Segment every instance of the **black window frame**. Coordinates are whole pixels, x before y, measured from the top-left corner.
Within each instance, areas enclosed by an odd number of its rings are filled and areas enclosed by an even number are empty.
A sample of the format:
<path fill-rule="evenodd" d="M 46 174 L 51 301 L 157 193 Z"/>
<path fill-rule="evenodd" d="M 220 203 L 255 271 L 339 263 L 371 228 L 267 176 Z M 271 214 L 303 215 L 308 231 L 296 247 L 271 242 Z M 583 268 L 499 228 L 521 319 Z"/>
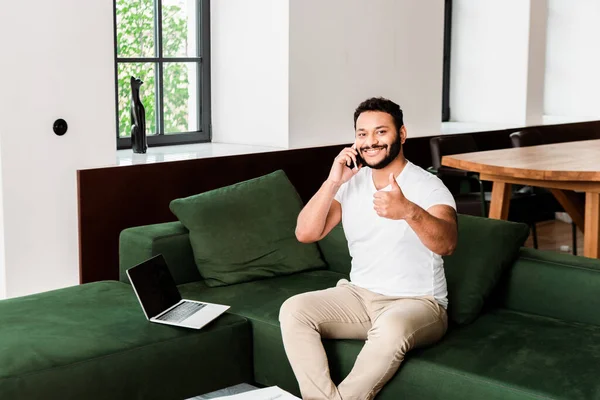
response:
<path fill-rule="evenodd" d="M 450 121 L 450 71 L 451 49 L 452 4 L 452 0 L 445 0 L 444 17 L 444 31 L 443 54 L 443 77 L 442 100 L 442 122 Z"/>
<path fill-rule="evenodd" d="M 119 114 L 118 103 L 119 99 L 118 86 L 118 65 L 125 63 L 141 63 L 146 62 L 156 64 L 155 95 L 158 99 L 156 116 L 158 132 L 154 134 L 147 134 L 148 147 L 154 147 L 159 146 L 210 142 L 212 138 L 211 113 L 210 72 L 210 0 L 197 0 L 197 18 L 198 24 L 197 57 L 163 57 L 162 16 L 162 0 L 154 0 L 155 14 L 155 57 L 118 57 L 117 50 L 117 9 L 116 4 L 117 0 L 113 0 L 115 81 L 116 127 L 117 150 L 132 148 L 131 137 L 119 137 Z M 197 62 L 198 85 L 197 96 L 198 111 L 197 116 L 199 130 L 194 132 L 183 132 L 164 134 L 164 93 L 163 89 L 164 73 L 164 64 L 174 62 Z"/>

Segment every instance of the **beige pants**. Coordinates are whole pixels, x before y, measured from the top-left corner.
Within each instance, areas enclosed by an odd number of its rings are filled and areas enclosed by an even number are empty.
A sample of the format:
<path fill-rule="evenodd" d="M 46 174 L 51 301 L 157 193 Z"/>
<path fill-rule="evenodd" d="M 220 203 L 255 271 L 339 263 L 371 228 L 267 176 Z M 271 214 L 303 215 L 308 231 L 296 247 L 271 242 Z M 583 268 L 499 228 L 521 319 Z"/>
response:
<path fill-rule="evenodd" d="M 438 304 L 433 297 L 392 297 L 380 295 L 354 285 L 343 279 L 333 288 L 293 296 L 282 305 L 279 317 L 285 350 L 299 384 L 303 400 L 327 399 L 344 400 L 357 399 L 364 400 L 373 398 L 398 369 L 407 351 L 415 347 L 431 344 L 442 338 L 447 329 L 447 315 L 445 309 Z M 331 381 L 327 357 L 320 338 L 366 340 L 352 370 L 338 387 Z"/>

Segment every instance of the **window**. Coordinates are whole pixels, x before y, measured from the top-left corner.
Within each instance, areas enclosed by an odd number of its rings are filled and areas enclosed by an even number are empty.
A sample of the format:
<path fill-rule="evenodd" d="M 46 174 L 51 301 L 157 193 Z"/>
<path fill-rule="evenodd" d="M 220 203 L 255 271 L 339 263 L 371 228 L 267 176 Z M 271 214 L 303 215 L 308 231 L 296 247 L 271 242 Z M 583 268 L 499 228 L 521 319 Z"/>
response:
<path fill-rule="evenodd" d="M 117 105 L 117 149 L 131 148 L 131 119 L 130 115 L 131 93 L 130 77 L 135 76 L 143 81 L 140 92 L 146 115 L 146 132 L 149 146 L 203 142 L 210 142 L 210 75 L 209 0 L 114 0 L 116 101 Z"/>
<path fill-rule="evenodd" d="M 445 0 L 444 23 L 444 33 L 443 56 L 443 78 L 442 101 L 442 122 L 446 122 L 450 120 L 450 106 L 449 102 L 450 96 L 450 65 L 451 43 L 451 33 L 452 11 L 452 0 Z"/>

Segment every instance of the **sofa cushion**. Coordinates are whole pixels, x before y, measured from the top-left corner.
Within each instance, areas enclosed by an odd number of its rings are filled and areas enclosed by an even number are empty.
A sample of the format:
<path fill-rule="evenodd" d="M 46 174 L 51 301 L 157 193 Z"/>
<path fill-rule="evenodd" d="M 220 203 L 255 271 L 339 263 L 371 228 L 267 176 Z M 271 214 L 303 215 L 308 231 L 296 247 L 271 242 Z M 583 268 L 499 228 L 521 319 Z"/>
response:
<path fill-rule="evenodd" d="M 265 386 L 276 385 L 298 394 L 298 386 L 284 351 L 281 336 L 278 318 L 280 308 L 285 300 L 297 294 L 315 290 L 320 290 L 335 286 L 340 279 L 349 277 L 347 275 L 325 270 L 319 270 L 300 273 L 292 275 L 244 283 L 222 287 L 209 288 L 202 282 L 191 283 L 179 286 L 182 296 L 186 298 L 226 304 L 232 306 L 227 312 L 248 318 L 252 327 L 252 331 L 254 351 L 254 381 Z"/>
<path fill-rule="evenodd" d="M 572 323 L 504 310 L 497 310 L 484 314 L 470 325 L 451 328 L 445 337 L 436 345 L 409 352 L 397 375 L 386 385 L 377 399 L 394 400 L 399 398 L 420 399 L 544 399 L 585 399 L 598 397 L 600 386 L 593 366 L 600 364 L 600 327 Z M 278 319 L 279 307 L 290 296 L 307 291 L 323 289 L 334 286 L 338 280 L 346 275 L 328 271 L 313 271 L 293 275 L 218 288 L 209 288 L 201 282 L 179 286 L 185 297 L 232 305 L 230 312 L 248 318 L 252 327 L 254 358 L 255 382 L 264 385 L 277 385 L 298 395 L 298 387 L 284 351 Z M 323 340 L 328 357 L 332 378 L 337 384 L 349 373 L 364 342 L 359 340 Z M 577 351 L 572 351 L 575 342 Z"/>
<path fill-rule="evenodd" d="M 528 237 L 529 227 L 525 224 L 464 215 L 458 215 L 458 244 L 453 254 L 444 258 L 444 268 L 447 282 L 449 306 L 448 311 L 451 320 L 459 324 L 467 324 L 476 319 L 482 309 L 485 301 L 493 290 L 503 272 L 510 267 L 517 257 L 520 248 Z"/>
<path fill-rule="evenodd" d="M 452 399 L 488 399 L 493 400 L 516 399 L 567 399 L 572 400 L 600 398 L 600 384 L 595 366 L 600 365 L 600 327 L 573 323 L 499 309 L 485 314 L 469 325 L 451 329 L 442 341 L 431 347 L 410 352 L 396 379 L 392 380 L 381 394 L 393 393 L 398 398 L 443 400 Z"/>
<path fill-rule="evenodd" d="M 466 326 L 451 328 L 445 337 L 434 346 L 413 350 L 408 353 L 398 372 L 384 387 L 376 400 L 414 399 L 441 400 L 483 399 L 490 400 L 559 399 L 579 400 L 600 398 L 600 384 L 595 366 L 600 364 L 600 328 L 562 322 L 558 320 L 501 310 L 483 315 L 473 323 Z M 364 343 L 356 340 L 325 340 L 324 344 L 328 357 L 333 381 L 338 383 L 349 373 Z"/>
<path fill-rule="evenodd" d="M 78 399 L 178 399 L 187 398 L 252 378 L 250 326 L 245 318 L 228 314 L 222 316 L 200 331 L 150 323 L 146 319 L 131 286 L 120 282 L 108 281 L 76 286 L 29 296 L 0 301 L 0 399 L 39 399 L 43 398 Z"/>
<path fill-rule="evenodd" d="M 207 285 L 212 287 L 295 273 L 301 271 L 326 267 L 316 244 L 305 244 L 298 242 L 295 236 L 296 221 L 302 206 L 302 202 L 295 189 L 283 171 L 279 170 L 271 174 L 189 197 L 173 200 L 170 205 L 171 210 L 190 232 L 190 240 L 197 266 Z"/>

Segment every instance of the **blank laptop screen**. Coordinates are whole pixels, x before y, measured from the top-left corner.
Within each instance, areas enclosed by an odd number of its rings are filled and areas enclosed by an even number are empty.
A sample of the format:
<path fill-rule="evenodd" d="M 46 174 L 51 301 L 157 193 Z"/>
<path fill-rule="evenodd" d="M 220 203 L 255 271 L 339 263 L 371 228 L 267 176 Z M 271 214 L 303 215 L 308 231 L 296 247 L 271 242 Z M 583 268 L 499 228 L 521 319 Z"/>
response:
<path fill-rule="evenodd" d="M 154 317 L 177 303 L 181 300 L 181 296 L 171 275 L 163 256 L 158 255 L 128 270 L 131 283 L 134 286 L 146 315 L 150 318 Z"/>

